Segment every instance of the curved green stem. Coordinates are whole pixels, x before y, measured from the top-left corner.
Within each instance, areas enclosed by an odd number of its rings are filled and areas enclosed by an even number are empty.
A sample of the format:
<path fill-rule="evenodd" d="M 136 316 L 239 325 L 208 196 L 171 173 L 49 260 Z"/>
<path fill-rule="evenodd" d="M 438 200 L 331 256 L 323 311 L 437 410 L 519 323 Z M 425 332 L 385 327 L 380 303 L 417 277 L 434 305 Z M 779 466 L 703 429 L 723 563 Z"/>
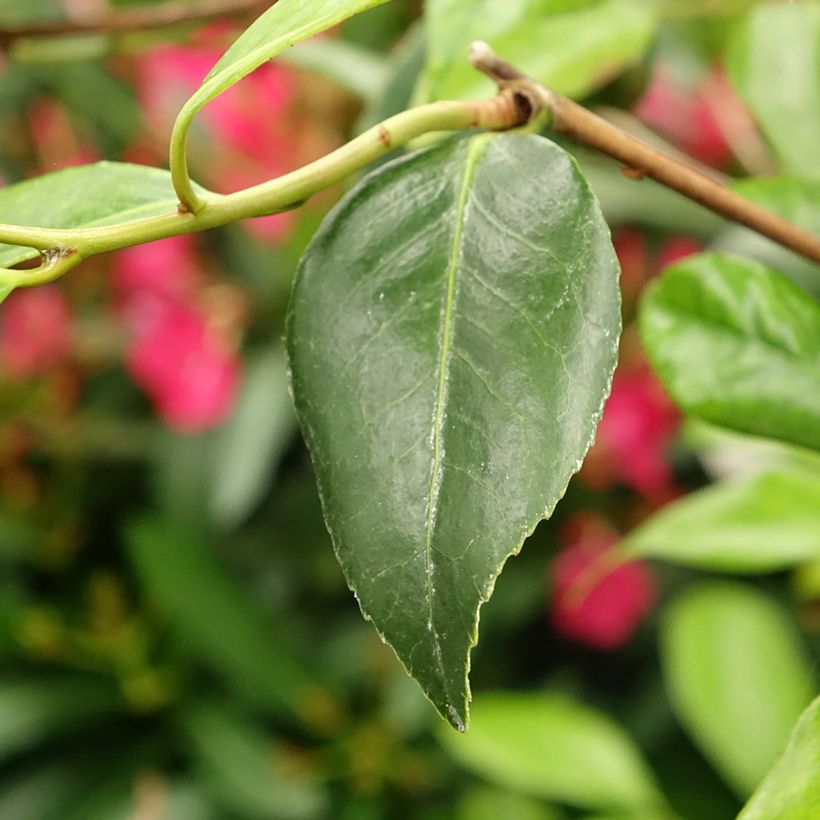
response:
<path fill-rule="evenodd" d="M 521 92 L 505 91 L 491 99 L 477 102 L 464 101 L 432 103 L 403 112 L 370 129 L 332 153 L 289 174 L 229 195 L 208 194 L 202 198 L 195 194 L 198 204 L 192 211 L 180 210 L 161 215 L 108 226 L 67 229 L 34 228 L 0 225 L 0 242 L 50 251 L 57 262 L 45 264 L 34 270 L 25 271 L 0 269 L 0 285 L 27 286 L 55 279 L 86 257 L 181 234 L 202 231 L 247 218 L 273 214 L 294 208 L 316 193 L 339 182 L 388 152 L 407 143 L 425 133 L 476 128 L 503 130 L 523 124 L 532 116 L 534 108 L 531 100 L 522 99 Z"/>

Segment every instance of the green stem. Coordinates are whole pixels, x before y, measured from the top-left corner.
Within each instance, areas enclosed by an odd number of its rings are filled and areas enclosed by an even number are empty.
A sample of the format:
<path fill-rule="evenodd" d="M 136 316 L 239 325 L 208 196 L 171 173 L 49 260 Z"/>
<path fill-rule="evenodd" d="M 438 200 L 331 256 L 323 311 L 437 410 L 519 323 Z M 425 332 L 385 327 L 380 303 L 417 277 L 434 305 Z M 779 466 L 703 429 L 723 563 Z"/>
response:
<path fill-rule="evenodd" d="M 533 113 L 531 100 L 522 100 L 520 92 L 505 91 L 491 99 L 477 102 L 463 101 L 432 103 L 403 112 L 370 129 L 332 153 L 289 174 L 229 195 L 207 194 L 202 197 L 195 213 L 183 208 L 170 213 L 109 226 L 67 229 L 57 229 L 0 225 L 0 243 L 29 247 L 52 252 L 53 260 L 34 270 L 24 271 L 0 269 L 0 285 L 27 286 L 55 279 L 83 259 L 90 256 L 181 234 L 207 230 L 243 219 L 281 212 L 298 206 L 313 195 L 341 181 L 390 151 L 426 133 L 474 128 L 505 130 L 525 123 Z"/>

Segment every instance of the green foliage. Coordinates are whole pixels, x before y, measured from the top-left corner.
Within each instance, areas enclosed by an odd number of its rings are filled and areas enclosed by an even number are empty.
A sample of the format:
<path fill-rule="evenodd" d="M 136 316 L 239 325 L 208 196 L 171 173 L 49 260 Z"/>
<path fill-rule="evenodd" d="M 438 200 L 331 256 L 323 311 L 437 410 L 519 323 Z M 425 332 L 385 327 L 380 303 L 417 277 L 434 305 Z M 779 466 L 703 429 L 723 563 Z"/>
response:
<path fill-rule="evenodd" d="M 333 211 L 305 254 L 292 296 L 288 338 L 295 401 L 315 467 L 326 518 L 340 562 L 362 608 L 443 716 L 462 731 L 467 724 L 469 651 L 476 641 L 479 606 L 488 599 L 501 566 L 542 518 L 549 516 L 589 447 L 610 384 L 620 325 L 616 261 L 596 201 L 564 151 L 536 136 L 481 136 L 450 142 L 391 164 L 367 178 Z"/>
<path fill-rule="evenodd" d="M 769 572 L 784 569 L 820 557 L 820 475 L 778 471 L 713 485 L 688 495 L 671 504 L 632 531 L 621 544 L 621 549 L 628 555 L 657 558 L 695 567 L 742 573 Z"/>
<path fill-rule="evenodd" d="M 0 189 L 0 222 L 17 225 L 52 228 L 73 228 L 111 225 L 176 211 L 177 201 L 167 171 L 140 165 L 105 161 L 43 175 Z M 38 252 L 29 248 L 0 245 L 0 266 L 7 267 L 38 256 Z"/>
<path fill-rule="evenodd" d="M 787 747 L 737 820 L 767 820 L 776 816 L 780 820 L 811 820 L 820 813 L 820 699 L 816 699 L 803 713 L 789 738 Z"/>
<path fill-rule="evenodd" d="M 762 592 L 736 584 L 714 582 L 690 589 L 669 606 L 661 628 L 662 659 L 667 686 L 680 719 L 698 745 L 742 798 L 750 794 L 779 754 L 794 723 L 811 698 L 815 684 L 809 662 L 793 625 L 782 609 Z"/>
<path fill-rule="evenodd" d="M 642 341 L 655 368 L 673 399 L 690 415 L 734 430 L 820 449 L 820 305 L 779 273 L 751 261 L 714 253 L 691 258 L 670 268 L 646 292 L 641 306 L 640 327 Z"/>
<path fill-rule="evenodd" d="M 485 96 L 492 93 L 492 84 L 477 73 L 464 59 L 470 43 L 475 40 L 486 40 L 501 54 L 535 78 L 563 93 L 573 96 L 584 96 L 618 74 L 627 66 L 637 61 L 645 51 L 654 32 L 654 16 L 648 4 L 637 0 L 526 0 L 514 3 L 501 3 L 490 0 L 429 0 L 427 12 L 428 63 L 419 92 L 427 100 Z"/>
<path fill-rule="evenodd" d="M 812 0 L 804 0 L 798 3 L 762 3 L 745 18 L 729 53 L 727 65 L 732 81 L 752 110 L 786 170 L 814 178 L 820 176 L 820 4 Z"/>
<path fill-rule="evenodd" d="M 473 724 L 466 736 L 442 731 L 441 738 L 460 763 L 487 780 L 513 790 L 588 809 L 618 809 L 636 814 L 664 805 L 646 765 L 628 737 L 619 726 L 603 714 L 558 693 L 528 694 L 484 693 L 473 706 Z"/>

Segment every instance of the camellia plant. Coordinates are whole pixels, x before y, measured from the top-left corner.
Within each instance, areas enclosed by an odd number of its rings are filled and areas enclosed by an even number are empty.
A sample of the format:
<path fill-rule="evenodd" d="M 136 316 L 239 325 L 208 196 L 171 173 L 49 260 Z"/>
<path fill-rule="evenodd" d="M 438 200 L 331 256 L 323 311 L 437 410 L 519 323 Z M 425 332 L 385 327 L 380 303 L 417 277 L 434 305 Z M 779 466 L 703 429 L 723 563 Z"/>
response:
<path fill-rule="evenodd" d="M 489 600 L 504 564 L 557 506 L 595 439 L 622 346 L 622 296 L 630 286 L 628 237 L 610 232 L 590 180 L 569 151 L 592 149 L 617 161 L 636 186 L 650 178 L 759 235 L 773 266 L 726 250 L 666 249 L 668 265 L 643 293 L 638 310 L 639 341 L 675 409 L 641 364 L 617 381 L 607 413 L 630 415 L 634 401 L 657 422 L 656 433 L 640 429 L 632 440 L 614 421 L 601 424 L 599 447 L 624 465 L 624 482 L 655 495 L 656 510 L 622 539 L 592 522 L 554 565 L 556 631 L 606 649 L 619 646 L 658 599 L 656 585 L 638 558 L 722 572 L 768 573 L 818 565 L 820 544 L 820 308 L 812 294 L 776 269 L 778 260 L 816 275 L 820 261 L 820 3 L 761 3 L 732 34 L 727 78 L 714 79 L 708 92 L 729 100 L 729 82 L 757 120 L 783 174 L 730 184 L 569 99 L 587 95 L 639 58 L 653 37 L 657 10 L 641 0 L 505 3 L 489 0 L 429 0 L 425 7 L 426 61 L 409 107 L 386 117 L 319 160 L 228 194 L 216 194 L 191 180 L 187 147 L 199 113 L 229 89 L 291 47 L 381 3 L 377 0 L 278 0 L 231 45 L 180 110 L 170 140 L 170 170 L 113 161 L 78 165 L 0 189 L 0 294 L 42 286 L 31 312 L 56 329 L 32 361 L 22 349 L 20 370 L 45 366 L 66 347 L 50 284 L 91 257 L 202 232 L 247 219 L 288 213 L 321 192 L 367 170 L 322 221 L 301 258 L 286 317 L 290 387 L 338 561 L 362 611 L 442 717 L 462 733 L 470 722 L 469 656 L 478 639 L 479 609 Z M 664 656 L 680 718 L 742 797 L 754 792 L 742 818 L 809 818 L 820 812 L 820 708 L 802 654 L 772 603 L 733 584 L 713 581 L 677 599 L 666 611 Z M 505 786 L 593 809 L 617 808 L 636 818 L 674 816 L 630 750 L 577 703 L 500 694 L 478 705 L 470 734 L 443 740 L 464 765 Z M 213 396 L 231 396 L 239 376 L 234 362 L 189 308 L 177 306 L 161 329 L 134 324 L 129 369 L 171 422 L 203 428 L 226 412 L 222 404 L 173 393 L 189 343 L 214 366 Z M 678 499 L 657 457 L 679 422 L 679 410 L 708 438 L 717 428 L 778 443 L 788 455 L 763 472 L 724 480 Z M 720 681 L 725 657 L 756 641 L 770 642 L 788 675 L 776 708 L 745 739 L 714 729 L 750 680 Z M 594 773 L 568 770 L 544 781 L 532 759 L 548 753 L 561 758 L 562 720 L 582 724 L 603 757 Z M 118 280 L 126 319 L 159 267 L 136 256 Z M 692 644 L 719 632 L 711 663 L 687 673 Z M 750 661 L 749 679 L 771 674 Z M 136 527 L 134 539 L 151 540 L 148 527 Z M 162 544 L 169 557 L 178 547 L 170 535 Z M 759 744 L 759 757 L 737 748 Z"/>

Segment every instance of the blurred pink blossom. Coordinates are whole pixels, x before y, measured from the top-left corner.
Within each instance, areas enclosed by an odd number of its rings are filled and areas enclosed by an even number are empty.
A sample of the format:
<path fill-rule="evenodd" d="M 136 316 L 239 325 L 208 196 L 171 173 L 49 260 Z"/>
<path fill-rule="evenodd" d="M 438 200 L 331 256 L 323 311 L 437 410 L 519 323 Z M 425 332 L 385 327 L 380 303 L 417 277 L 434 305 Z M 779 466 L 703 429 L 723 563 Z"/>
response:
<path fill-rule="evenodd" d="M 551 567 L 552 604 L 550 618 L 554 630 L 563 637 L 601 649 L 610 650 L 623 645 L 631 636 L 638 625 L 652 610 L 657 596 L 656 584 L 647 567 L 641 562 L 620 563 L 613 560 L 612 547 L 618 542 L 618 536 L 602 524 L 593 521 L 580 527 L 577 535 L 555 558 Z"/>
<path fill-rule="evenodd" d="M 725 80 L 721 69 L 715 68 L 695 85 L 689 88 L 676 77 L 668 65 L 659 62 L 654 68 L 651 82 L 633 110 L 640 119 L 666 137 L 687 154 L 713 167 L 723 167 L 731 160 L 733 153 L 725 135 L 724 119 L 730 113 L 734 116 L 746 117 L 745 110 Z"/>
<path fill-rule="evenodd" d="M 656 259 L 656 267 L 658 271 L 663 271 L 666 267 L 693 255 L 702 252 L 704 248 L 703 244 L 698 240 L 693 237 L 682 235 L 677 235 L 666 238 L 658 251 Z"/>
<path fill-rule="evenodd" d="M 34 288 L 19 289 L 10 295 L 0 307 L 0 358 L 5 372 L 12 377 L 21 378 L 43 374 L 66 360 L 71 354 L 71 313 L 67 301 L 60 290 L 54 285 L 45 285 Z"/>
<path fill-rule="evenodd" d="M 183 432 L 199 432 L 223 422 L 234 404 L 239 379 L 239 360 L 225 328 L 211 318 L 199 305 L 203 277 L 196 258 L 194 238 L 186 235 L 124 250 L 116 254 L 114 266 L 115 307 L 128 329 L 129 339 L 125 362 L 129 374 L 151 399 L 158 413 L 169 426 Z"/>

